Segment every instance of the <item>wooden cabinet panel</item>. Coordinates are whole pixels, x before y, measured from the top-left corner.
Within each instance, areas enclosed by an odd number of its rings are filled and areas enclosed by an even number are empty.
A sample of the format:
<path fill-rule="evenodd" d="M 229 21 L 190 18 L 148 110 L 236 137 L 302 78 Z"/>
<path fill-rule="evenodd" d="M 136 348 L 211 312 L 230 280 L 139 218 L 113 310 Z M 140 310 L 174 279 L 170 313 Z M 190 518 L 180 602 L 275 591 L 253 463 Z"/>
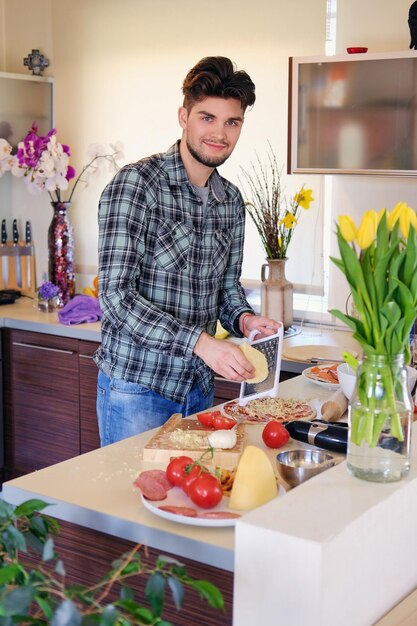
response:
<path fill-rule="evenodd" d="M 96 584 L 100 576 L 104 576 L 110 568 L 112 561 L 131 550 L 135 544 L 129 541 L 70 523 L 58 520 L 60 531 L 54 542 L 56 549 L 65 566 L 67 583 L 90 585 Z M 233 573 L 223 570 L 163 551 L 162 553 L 177 559 L 184 563 L 189 574 L 199 579 L 205 579 L 218 586 L 224 596 L 225 606 L 224 612 L 212 608 L 190 589 L 187 589 L 183 608 L 178 612 L 168 591 L 163 617 L 173 624 L 192 626 L 232 626 L 233 617 Z M 132 588 L 137 598 L 144 599 L 146 577 L 138 575 L 128 580 L 128 586 Z M 142 556 L 144 563 L 154 564 L 161 551 L 144 545 Z M 115 585 L 109 597 L 112 601 L 118 599 L 119 585 Z"/>
<path fill-rule="evenodd" d="M 79 396 L 78 387 L 79 374 L 78 365 L 78 341 L 55 336 L 5 329 L 4 334 L 5 428 L 5 448 L 6 478 L 11 478 L 36 470 L 80 454 Z"/>
<path fill-rule="evenodd" d="M 81 446 L 81 454 L 100 447 L 100 443 L 96 410 L 96 394 L 98 369 L 93 359 L 93 354 L 98 349 L 99 344 L 95 342 L 80 341 L 79 362 L 79 387 L 80 409 L 80 424 Z"/>

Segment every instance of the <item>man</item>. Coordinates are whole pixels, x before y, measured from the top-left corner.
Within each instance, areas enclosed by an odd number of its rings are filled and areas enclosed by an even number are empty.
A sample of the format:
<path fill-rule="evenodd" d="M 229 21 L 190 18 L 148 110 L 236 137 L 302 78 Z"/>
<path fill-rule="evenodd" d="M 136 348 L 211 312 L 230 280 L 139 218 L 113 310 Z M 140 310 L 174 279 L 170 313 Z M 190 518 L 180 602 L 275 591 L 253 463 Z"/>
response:
<path fill-rule="evenodd" d="M 214 339 L 217 318 L 232 335 L 247 337 L 252 329 L 257 328 L 263 337 L 275 333 L 280 323 L 255 315 L 247 302 L 239 281 L 242 263 L 245 210 L 240 190 L 220 176 L 216 169 L 230 156 L 239 138 L 246 108 L 255 102 L 255 86 L 245 71 L 236 71 L 229 58 L 208 56 L 191 69 L 183 83 L 184 102 L 178 113 L 183 138 L 166 153 L 154 155 L 123 168 L 103 191 L 99 211 L 99 294 L 102 311 L 102 343 L 95 357 L 99 368 L 97 406 L 101 444 L 105 445 L 161 425 L 174 413 L 189 415 L 212 406 L 214 372 L 230 380 L 242 381 L 253 376 L 253 368 L 235 343 Z"/>

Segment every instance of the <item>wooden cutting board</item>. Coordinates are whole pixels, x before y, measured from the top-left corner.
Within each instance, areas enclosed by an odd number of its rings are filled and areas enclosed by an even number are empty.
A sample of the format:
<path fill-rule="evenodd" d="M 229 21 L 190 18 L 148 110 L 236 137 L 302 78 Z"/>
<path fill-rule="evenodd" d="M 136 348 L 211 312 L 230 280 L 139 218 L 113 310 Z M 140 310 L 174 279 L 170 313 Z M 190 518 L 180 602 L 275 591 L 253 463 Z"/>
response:
<path fill-rule="evenodd" d="M 148 442 L 143 448 L 143 460 L 167 465 L 172 457 L 183 455 L 188 456 L 195 460 L 200 457 L 209 445 L 206 437 L 214 431 L 199 423 L 197 419 L 192 417 L 184 418 L 179 414 L 174 414 L 169 419 Z M 235 447 L 227 450 L 219 449 L 214 449 L 213 459 L 208 454 L 203 460 L 203 464 L 210 469 L 217 467 L 232 470 L 236 467 L 243 451 L 244 437 L 244 424 L 237 424 L 236 428 L 237 442 Z"/>

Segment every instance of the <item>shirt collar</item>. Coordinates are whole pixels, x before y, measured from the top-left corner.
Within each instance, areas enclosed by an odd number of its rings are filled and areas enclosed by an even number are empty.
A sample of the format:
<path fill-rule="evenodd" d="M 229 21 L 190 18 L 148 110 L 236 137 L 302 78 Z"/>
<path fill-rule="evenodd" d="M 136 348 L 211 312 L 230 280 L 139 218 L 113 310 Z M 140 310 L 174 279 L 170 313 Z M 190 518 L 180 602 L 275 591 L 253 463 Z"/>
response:
<path fill-rule="evenodd" d="M 180 155 L 179 146 L 180 142 L 178 140 L 165 154 L 165 159 L 162 168 L 165 171 L 171 185 L 175 185 L 190 184 L 187 174 Z M 217 202 L 223 202 L 226 196 L 226 193 L 222 179 L 217 170 L 218 169 L 214 169 L 208 181 L 210 190 Z"/>

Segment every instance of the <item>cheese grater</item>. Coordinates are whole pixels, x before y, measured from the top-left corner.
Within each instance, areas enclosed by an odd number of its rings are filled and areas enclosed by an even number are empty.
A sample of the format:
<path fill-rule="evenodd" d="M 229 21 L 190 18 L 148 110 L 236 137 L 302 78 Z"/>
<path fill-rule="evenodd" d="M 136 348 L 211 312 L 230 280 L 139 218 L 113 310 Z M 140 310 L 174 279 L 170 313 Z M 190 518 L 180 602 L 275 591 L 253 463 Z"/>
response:
<path fill-rule="evenodd" d="M 276 334 L 256 340 L 256 336 L 261 333 L 256 329 L 249 334 L 248 342 L 251 346 L 264 354 L 266 358 L 268 366 L 268 375 L 266 379 L 258 383 L 250 383 L 243 381 L 240 388 L 239 404 L 244 405 L 250 400 L 257 398 L 268 397 L 275 397 L 278 392 L 279 379 L 280 375 L 283 335 L 283 328 L 281 325 Z"/>

